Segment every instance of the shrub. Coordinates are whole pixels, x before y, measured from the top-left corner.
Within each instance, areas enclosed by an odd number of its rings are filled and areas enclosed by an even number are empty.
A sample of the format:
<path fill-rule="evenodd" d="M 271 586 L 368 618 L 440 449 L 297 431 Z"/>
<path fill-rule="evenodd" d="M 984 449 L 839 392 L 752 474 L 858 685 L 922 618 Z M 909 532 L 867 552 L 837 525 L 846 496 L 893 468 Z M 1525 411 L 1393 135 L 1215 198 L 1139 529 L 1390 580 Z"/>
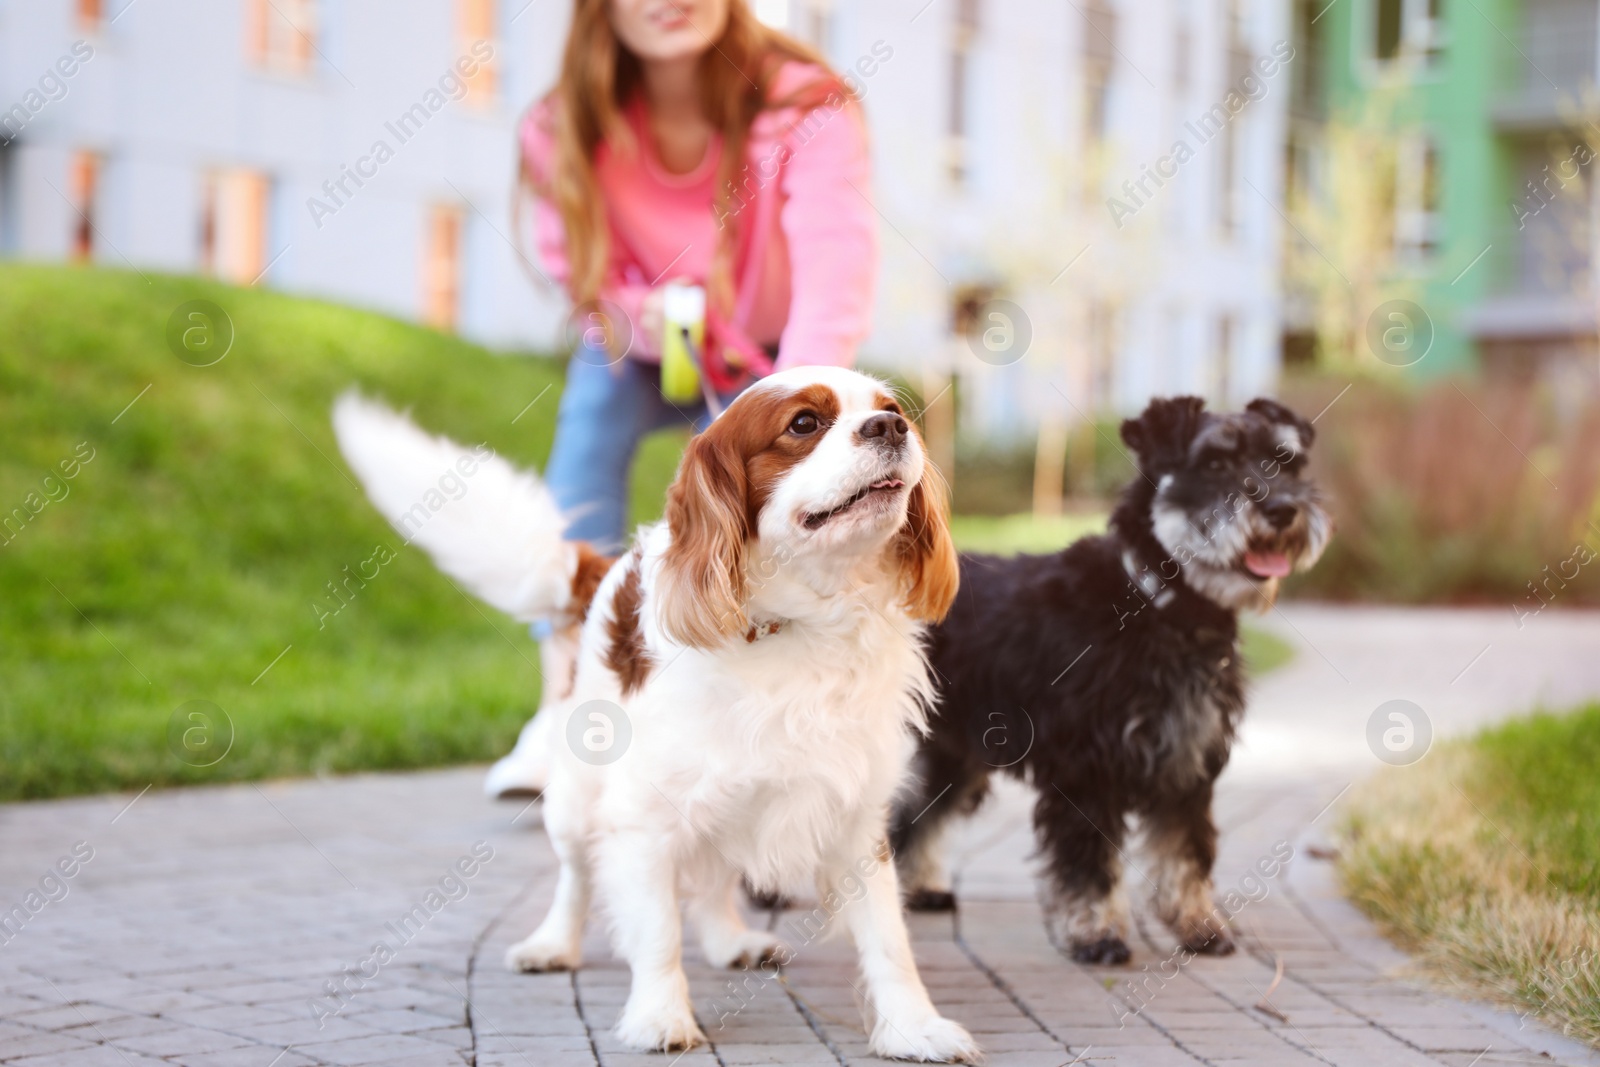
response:
<path fill-rule="evenodd" d="M 1551 397 L 1532 385 L 1446 381 L 1408 390 L 1360 379 L 1341 397 L 1348 380 L 1304 377 L 1285 384 L 1285 400 L 1310 417 L 1327 408 L 1318 421 L 1313 468 L 1330 498 L 1338 530 L 1322 563 L 1293 586 L 1300 593 L 1333 598 L 1396 601 L 1502 601 L 1525 618 L 1547 604 L 1564 607 L 1600 602 L 1600 522 L 1596 521 L 1597 482 L 1600 478 L 1600 406 L 1591 399 L 1560 410 Z"/>

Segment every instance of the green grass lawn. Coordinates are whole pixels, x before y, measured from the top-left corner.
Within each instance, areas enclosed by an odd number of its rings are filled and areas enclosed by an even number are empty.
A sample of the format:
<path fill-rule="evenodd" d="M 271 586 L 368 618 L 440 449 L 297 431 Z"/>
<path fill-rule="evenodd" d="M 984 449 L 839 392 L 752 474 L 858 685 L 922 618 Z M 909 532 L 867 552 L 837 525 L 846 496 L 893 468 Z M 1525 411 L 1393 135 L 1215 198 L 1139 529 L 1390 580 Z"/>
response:
<path fill-rule="evenodd" d="M 1497 821 L 1542 872 L 1552 888 L 1592 903 L 1600 915 L 1600 703 L 1565 715 L 1541 714 L 1485 732 L 1476 743 L 1482 755 L 1474 788 Z"/>
<path fill-rule="evenodd" d="M 502 357 L 451 337 L 346 308 L 190 279 L 4 264 L 0 269 L 0 516 L 20 507 L 29 518 L 0 532 L 0 690 L 0 799 L 246 777 L 404 767 L 487 759 L 504 751 L 539 697 L 536 648 L 519 626 L 460 595 L 384 524 L 351 482 L 328 429 L 330 403 L 351 384 L 414 409 L 420 422 L 470 442 L 484 441 L 519 462 L 542 463 L 550 444 L 561 370 L 554 360 Z M 199 297 L 221 304 L 235 324 L 236 341 L 224 359 L 209 368 L 184 364 L 166 347 L 167 318 L 181 303 Z M 234 724 L 232 751 L 210 768 L 187 767 L 168 750 L 168 722 L 179 705 L 196 699 L 214 702 Z M 636 500 L 641 518 L 657 514 L 682 438 L 666 435 L 650 443 L 639 463 Z M 369 558 L 381 543 L 398 553 L 344 610 L 320 623 L 316 605 L 335 606 L 326 586 Z M 64 459 L 76 477 L 44 482 Z M 195 731 L 188 742 L 204 754 L 207 734 Z"/>
<path fill-rule="evenodd" d="M 1056 552 L 1081 537 L 1105 532 L 1108 517 L 1104 512 L 1038 519 L 1029 513 L 1005 516 L 965 515 L 954 516 L 951 521 L 952 534 L 960 550 L 1004 555 Z"/>
<path fill-rule="evenodd" d="M 557 360 L 508 356 L 385 317 L 261 290 L 240 290 L 196 279 L 0 263 L 0 521 L 0 644 L 0 800 L 268 776 L 424 766 L 494 758 L 506 750 L 539 697 L 536 648 L 519 625 L 460 594 L 380 520 L 348 475 L 328 427 L 331 401 L 352 384 L 413 411 L 421 424 L 470 443 L 484 441 L 515 462 L 542 466 L 550 445 L 562 369 Z M 962 546 L 1002 551 L 1055 549 L 1104 524 L 1098 517 L 1044 524 L 1010 518 L 957 520 Z M 227 311 L 237 337 L 221 362 L 201 368 L 182 361 L 167 346 L 169 316 L 191 299 L 210 299 Z M 687 431 L 663 433 L 647 442 L 636 465 L 631 496 L 637 522 L 657 517 Z M 397 553 L 342 611 L 327 589 L 370 559 L 381 544 Z M 229 733 L 177 710 L 196 699 L 219 706 L 232 726 L 231 748 L 211 766 Z M 1288 653 L 1282 643 L 1247 630 L 1246 653 L 1255 667 Z"/>
<path fill-rule="evenodd" d="M 1505 1001 L 1600 1046 L 1600 752 L 1600 703 L 1564 715 L 1540 714 L 1508 723 L 1432 752 L 1420 763 L 1381 775 L 1356 795 L 1348 811 L 1341 872 L 1352 898 L 1438 975 Z"/>

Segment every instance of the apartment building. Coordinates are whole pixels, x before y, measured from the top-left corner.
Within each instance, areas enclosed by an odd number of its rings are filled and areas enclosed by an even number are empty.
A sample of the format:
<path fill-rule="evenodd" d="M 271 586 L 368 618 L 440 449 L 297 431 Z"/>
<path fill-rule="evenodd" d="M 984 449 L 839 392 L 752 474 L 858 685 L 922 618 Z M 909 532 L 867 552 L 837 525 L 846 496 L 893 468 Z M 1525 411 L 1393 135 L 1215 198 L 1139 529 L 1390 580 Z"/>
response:
<path fill-rule="evenodd" d="M 1357 0 L 1326 9 L 1314 0 L 1301 0 L 1294 9 L 1297 31 L 1318 59 L 1319 77 L 1301 86 L 1295 102 L 1298 180 L 1307 185 L 1328 184 L 1337 131 L 1372 130 L 1389 144 L 1369 162 L 1372 188 L 1387 217 L 1376 242 L 1387 256 L 1384 281 L 1412 298 L 1426 313 L 1433 346 L 1411 373 L 1425 375 L 1467 371 L 1592 385 L 1596 345 L 1593 172 L 1600 101 L 1596 94 L 1597 3 L 1593 0 L 1509 0 L 1501 4 L 1457 5 L 1434 0 Z M 1308 328 L 1301 305 L 1291 300 L 1289 330 Z"/>
<path fill-rule="evenodd" d="M 513 129 L 519 112 L 551 79 L 565 23 L 565 5 L 544 0 L 525 8 L 483 0 L 0 0 L 0 255 L 210 275 L 365 306 L 505 345 L 551 344 L 563 317 L 559 294 L 530 281 L 510 226 L 510 203 L 517 168 Z"/>

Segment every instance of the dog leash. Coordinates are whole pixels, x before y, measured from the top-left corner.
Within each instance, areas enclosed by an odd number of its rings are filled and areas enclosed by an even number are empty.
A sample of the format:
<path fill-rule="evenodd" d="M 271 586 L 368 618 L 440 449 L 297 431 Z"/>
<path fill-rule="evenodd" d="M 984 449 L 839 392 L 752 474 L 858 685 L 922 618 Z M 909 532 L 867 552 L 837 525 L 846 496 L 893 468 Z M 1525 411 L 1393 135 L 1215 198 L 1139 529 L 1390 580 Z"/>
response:
<path fill-rule="evenodd" d="M 724 407 L 710 383 L 710 378 L 706 371 L 701 352 L 692 339 L 689 327 L 679 325 L 679 331 L 690 360 L 696 369 L 698 381 L 709 413 L 713 421 L 720 416 Z"/>

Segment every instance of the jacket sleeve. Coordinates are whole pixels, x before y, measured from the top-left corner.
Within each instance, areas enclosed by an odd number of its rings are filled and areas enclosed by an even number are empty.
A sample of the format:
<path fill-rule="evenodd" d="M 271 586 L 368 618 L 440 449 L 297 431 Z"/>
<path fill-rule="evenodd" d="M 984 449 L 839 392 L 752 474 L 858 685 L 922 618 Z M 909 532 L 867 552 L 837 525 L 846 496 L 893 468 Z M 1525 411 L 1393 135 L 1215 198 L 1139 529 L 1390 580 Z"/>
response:
<path fill-rule="evenodd" d="M 877 225 L 871 201 L 870 162 L 864 119 L 857 103 L 834 98 L 800 120 L 786 139 L 790 149 L 781 180 L 785 201 L 779 217 L 789 252 L 791 300 L 786 326 L 781 337 L 776 370 L 802 365 L 853 365 L 857 348 L 870 332 L 878 264 Z"/>

